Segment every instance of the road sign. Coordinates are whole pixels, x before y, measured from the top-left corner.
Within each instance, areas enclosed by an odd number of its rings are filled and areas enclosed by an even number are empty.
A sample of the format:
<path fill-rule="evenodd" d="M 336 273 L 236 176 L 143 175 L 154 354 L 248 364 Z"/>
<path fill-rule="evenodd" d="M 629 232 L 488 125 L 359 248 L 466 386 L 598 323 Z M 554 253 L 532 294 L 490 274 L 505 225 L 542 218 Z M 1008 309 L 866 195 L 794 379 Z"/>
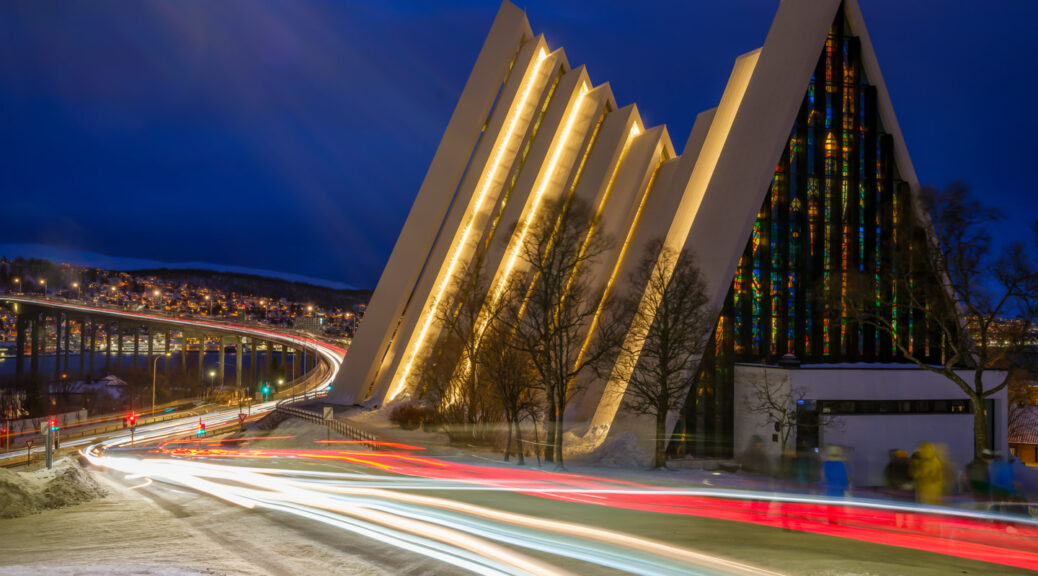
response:
<path fill-rule="evenodd" d="M 240 422 L 244 422 L 244 421 L 246 418 L 246 414 L 243 413 L 239 413 L 238 416 Z"/>

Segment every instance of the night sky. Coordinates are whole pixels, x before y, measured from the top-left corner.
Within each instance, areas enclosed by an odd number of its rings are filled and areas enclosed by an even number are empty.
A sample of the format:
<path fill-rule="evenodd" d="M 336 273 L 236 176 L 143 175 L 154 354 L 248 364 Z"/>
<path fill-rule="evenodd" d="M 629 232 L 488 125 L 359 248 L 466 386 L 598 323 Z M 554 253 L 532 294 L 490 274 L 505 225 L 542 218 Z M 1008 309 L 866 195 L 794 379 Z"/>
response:
<path fill-rule="evenodd" d="M 118 256 L 219 263 L 280 270 L 370 287 L 376 284 L 498 6 L 498 2 L 385 2 L 225 0 L 3 0 L 0 13 L 0 243 L 43 243 Z M 1021 236 L 1038 213 L 1035 179 L 1038 77 L 1033 44 L 1038 2 L 1019 0 L 861 0 L 870 33 L 920 181 L 940 185 L 963 178 L 985 199 L 1011 213 L 1003 237 Z M 778 0 L 654 2 L 559 2 L 538 0 L 519 3 L 552 48 L 564 46 L 572 66 L 586 64 L 594 83 L 610 82 L 620 106 L 636 101 L 648 126 L 665 123 L 680 152 L 697 112 L 717 105 L 735 57 L 762 45 Z"/>

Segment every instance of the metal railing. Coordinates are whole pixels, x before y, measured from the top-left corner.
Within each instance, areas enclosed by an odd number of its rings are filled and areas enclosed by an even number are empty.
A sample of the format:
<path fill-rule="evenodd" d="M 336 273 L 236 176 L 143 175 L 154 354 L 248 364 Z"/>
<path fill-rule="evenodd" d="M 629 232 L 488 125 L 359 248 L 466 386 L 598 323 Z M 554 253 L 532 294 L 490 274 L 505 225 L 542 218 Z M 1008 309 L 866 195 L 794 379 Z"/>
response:
<path fill-rule="evenodd" d="M 383 446 L 373 433 L 362 429 L 344 420 L 326 419 L 320 414 L 312 411 L 294 407 L 289 404 L 306 400 L 316 399 L 324 396 L 324 393 L 310 392 L 293 399 L 287 398 L 278 402 L 275 408 L 275 413 L 296 418 L 312 423 L 322 425 L 342 436 L 358 442 L 372 450 L 378 450 Z"/>

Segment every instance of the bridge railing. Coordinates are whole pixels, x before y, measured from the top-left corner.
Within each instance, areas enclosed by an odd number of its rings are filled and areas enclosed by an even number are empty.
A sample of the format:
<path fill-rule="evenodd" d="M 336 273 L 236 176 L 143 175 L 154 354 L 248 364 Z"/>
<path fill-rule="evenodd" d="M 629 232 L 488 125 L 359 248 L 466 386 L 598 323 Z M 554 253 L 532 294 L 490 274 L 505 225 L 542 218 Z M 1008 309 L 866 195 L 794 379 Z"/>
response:
<path fill-rule="evenodd" d="M 172 313 L 169 311 L 141 306 L 115 305 L 107 302 L 84 298 L 79 299 L 60 296 L 50 295 L 45 298 L 26 294 L 9 294 L 11 295 L 44 303 L 48 302 L 70 304 L 89 305 L 120 312 L 140 312 L 176 320 L 189 320 L 213 322 L 230 325 L 236 327 L 276 331 L 277 333 L 300 338 L 315 339 L 340 346 L 349 344 L 350 338 L 331 338 L 324 335 L 297 328 L 257 321 L 252 321 L 230 316 L 214 316 L 183 312 Z"/>

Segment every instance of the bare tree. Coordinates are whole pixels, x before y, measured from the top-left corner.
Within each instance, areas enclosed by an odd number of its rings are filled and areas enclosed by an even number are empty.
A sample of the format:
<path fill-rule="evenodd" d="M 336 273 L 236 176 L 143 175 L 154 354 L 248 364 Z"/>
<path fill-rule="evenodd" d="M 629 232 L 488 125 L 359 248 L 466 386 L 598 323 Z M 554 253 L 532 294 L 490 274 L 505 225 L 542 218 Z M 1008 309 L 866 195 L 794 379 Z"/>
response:
<path fill-rule="evenodd" d="M 629 281 L 631 287 L 628 298 L 620 305 L 627 311 L 621 316 L 630 318 L 630 332 L 646 335 L 635 343 L 621 336 L 618 362 L 631 362 L 625 371 L 631 375 L 623 394 L 623 407 L 636 413 L 655 418 L 655 438 L 654 467 L 665 467 L 666 429 L 667 416 L 683 403 L 694 378 L 695 371 L 709 338 L 714 319 L 711 313 L 700 272 L 690 252 L 677 253 L 657 240 L 646 247 L 638 268 Z"/>
<path fill-rule="evenodd" d="M 836 424 L 836 419 L 827 412 L 819 413 L 818 418 L 810 421 L 802 421 L 797 415 L 797 407 L 806 397 L 806 390 L 798 387 L 785 386 L 768 378 L 767 370 L 764 370 L 762 378 L 752 382 L 751 387 L 745 392 L 744 401 L 748 412 L 761 416 L 766 423 L 775 427 L 779 433 L 781 454 L 787 454 L 790 438 L 797 429 L 821 428 Z"/>
<path fill-rule="evenodd" d="M 480 360 L 485 379 L 489 381 L 498 404 L 504 413 L 508 429 L 505 447 L 504 460 L 508 461 L 510 457 L 514 430 L 517 457 L 520 465 L 525 463 L 521 424 L 523 419 L 529 412 L 528 407 L 539 402 L 533 383 L 534 377 L 532 365 L 528 354 L 514 345 L 514 323 L 499 319 L 487 328 Z M 517 311 L 522 302 L 517 298 L 510 309 Z"/>
<path fill-rule="evenodd" d="M 899 354 L 922 369 L 943 376 L 956 385 L 971 401 L 974 423 L 974 450 L 978 455 L 987 444 L 984 400 L 1002 391 L 1012 382 L 1020 365 L 1017 360 L 1027 347 L 1031 329 L 1038 314 L 1038 266 L 1023 244 L 1018 242 L 998 248 L 991 237 L 991 227 L 1002 219 L 1002 214 L 976 200 L 964 184 L 957 183 L 944 190 L 924 188 L 921 196 L 934 231 L 922 244 L 905 248 L 898 256 L 903 265 L 891 270 L 889 266 L 883 277 L 894 289 L 889 291 L 878 290 L 872 277 L 862 276 L 852 279 L 845 306 L 852 317 L 889 335 Z M 892 313 L 894 294 L 898 298 L 897 305 L 905 308 L 943 344 L 943 358 L 937 363 L 912 344 Z M 1005 370 L 1005 375 L 999 383 L 987 388 L 983 376 L 991 370 Z M 973 371 L 972 378 L 965 378 L 958 373 L 964 366 Z"/>
<path fill-rule="evenodd" d="M 529 356 L 537 383 L 543 390 L 547 405 L 546 423 L 547 443 L 551 450 L 545 451 L 545 461 L 554 461 L 556 468 L 563 468 L 562 422 L 566 406 L 576 390 L 576 377 L 603 356 L 597 349 L 584 351 L 584 337 L 598 309 L 600 290 L 594 290 L 588 273 L 589 263 L 601 255 L 607 245 L 598 232 L 594 218 L 584 203 L 575 202 L 545 206 L 541 211 L 542 216 L 530 223 L 527 240 L 519 248 L 518 256 L 528 268 L 530 281 L 517 327 L 515 345 Z"/>
<path fill-rule="evenodd" d="M 473 261 L 472 268 L 456 277 L 449 297 L 442 302 L 434 317 L 440 328 L 440 338 L 432 353 L 421 362 L 420 372 L 422 376 L 421 395 L 432 399 L 448 434 L 453 439 L 464 437 L 474 440 L 483 439 L 487 424 L 499 413 L 499 408 L 491 403 L 493 399 L 487 382 L 481 382 L 482 369 L 488 363 L 481 361 L 482 347 L 487 325 L 495 321 L 502 305 L 496 303 L 483 305 L 488 285 L 482 266 L 482 259 L 479 254 Z"/>

